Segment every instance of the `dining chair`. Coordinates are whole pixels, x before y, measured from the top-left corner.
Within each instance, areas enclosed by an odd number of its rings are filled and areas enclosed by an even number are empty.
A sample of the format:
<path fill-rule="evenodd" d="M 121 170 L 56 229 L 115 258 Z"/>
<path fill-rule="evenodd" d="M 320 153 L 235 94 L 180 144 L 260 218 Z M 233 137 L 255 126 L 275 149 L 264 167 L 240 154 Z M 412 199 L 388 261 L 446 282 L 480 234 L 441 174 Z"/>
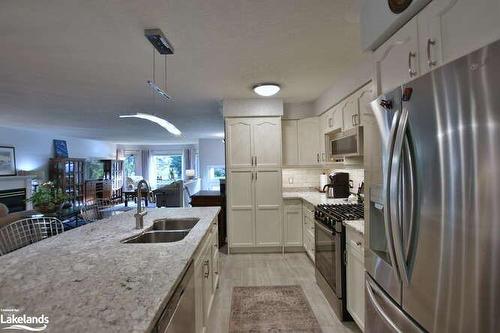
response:
<path fill-rule="evenodd" d="M 83 219 L 85 223 L 91 223 L 102 219 L 103 217 L 100 208 L 97 204 L 92 204 L 90 205 L 86 205 L 81 209 L 80 214 Z"/>
<path fill-rule="evenodd" d="M 39 241 L 64 232 L 64 226 L 62 222 L 56 218 L 50 217 L 43 217 L 39 218 L 27 218 L 13 222 L 1 228 L 0 229 L 0 255 L 9 253 L 20 248 Z"/>

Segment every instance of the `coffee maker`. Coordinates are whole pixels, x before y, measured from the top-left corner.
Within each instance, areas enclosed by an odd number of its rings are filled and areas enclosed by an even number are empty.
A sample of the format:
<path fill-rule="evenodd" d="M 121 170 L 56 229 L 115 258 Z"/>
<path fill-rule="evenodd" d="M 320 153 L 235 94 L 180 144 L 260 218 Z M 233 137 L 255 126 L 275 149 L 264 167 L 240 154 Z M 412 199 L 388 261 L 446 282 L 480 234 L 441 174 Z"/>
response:
<path fill-rule="evenodd" d="M 349 174 L 344 172 L 334 172 L 329 175 L 330 183 L 324 186 L 323 190 L 326 194 L 327 198 L 346 198 L 350 195 L 349 178 Z"/>

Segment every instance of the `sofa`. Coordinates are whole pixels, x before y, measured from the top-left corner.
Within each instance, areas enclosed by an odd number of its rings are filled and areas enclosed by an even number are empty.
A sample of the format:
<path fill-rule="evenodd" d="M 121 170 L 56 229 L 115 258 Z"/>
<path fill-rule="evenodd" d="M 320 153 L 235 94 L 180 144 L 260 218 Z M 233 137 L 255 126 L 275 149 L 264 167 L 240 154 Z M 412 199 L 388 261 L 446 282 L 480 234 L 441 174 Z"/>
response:
<path fill-rule="evenodd" d="M 31 215 L 31 213 L 35 214 L 34 213 L 33 211 L 25 211 L 10 213 L 8 207 L 2 203 L 0 203 L 0 228 L 5 226 L 13 222 L 26 218 L 26 216 Z"/>

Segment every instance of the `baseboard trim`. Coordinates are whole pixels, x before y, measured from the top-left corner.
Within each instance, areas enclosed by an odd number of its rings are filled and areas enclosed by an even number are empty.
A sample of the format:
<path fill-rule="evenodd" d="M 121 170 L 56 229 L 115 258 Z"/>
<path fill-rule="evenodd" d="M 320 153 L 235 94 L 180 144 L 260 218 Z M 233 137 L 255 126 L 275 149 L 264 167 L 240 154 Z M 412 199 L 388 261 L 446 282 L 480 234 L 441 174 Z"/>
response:
<path fill-rule="evenodd" d="M 270 247 L 232 247 L 228 248 L 228 252 L 231 254 L 235 254 L 256 253 L 281 253 L 282 251 L 282 247 L 280 246 L 272 246 Z M 288 253 L 301 252 L 305 252 L 305 249 L 301 246 L 289 246 L 285 247 L 285 252 Z"/>

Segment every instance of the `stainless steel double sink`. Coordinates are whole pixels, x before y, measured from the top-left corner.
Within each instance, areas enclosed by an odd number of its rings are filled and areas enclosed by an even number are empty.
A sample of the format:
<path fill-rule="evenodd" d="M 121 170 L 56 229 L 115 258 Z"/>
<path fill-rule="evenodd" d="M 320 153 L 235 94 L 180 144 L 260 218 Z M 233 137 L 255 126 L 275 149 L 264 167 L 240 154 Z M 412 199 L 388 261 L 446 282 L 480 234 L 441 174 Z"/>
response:
<path fill-rule="evenodd" d="M 190 231 L 200 220 L 196 218 L 167 218 L 163 219 L 159 219 L 154 221 L 152 226 L 140 234 L 132 236 L 121 241 L 123 243 L 167 243 L 180 241 L 185 238 Z"/>

